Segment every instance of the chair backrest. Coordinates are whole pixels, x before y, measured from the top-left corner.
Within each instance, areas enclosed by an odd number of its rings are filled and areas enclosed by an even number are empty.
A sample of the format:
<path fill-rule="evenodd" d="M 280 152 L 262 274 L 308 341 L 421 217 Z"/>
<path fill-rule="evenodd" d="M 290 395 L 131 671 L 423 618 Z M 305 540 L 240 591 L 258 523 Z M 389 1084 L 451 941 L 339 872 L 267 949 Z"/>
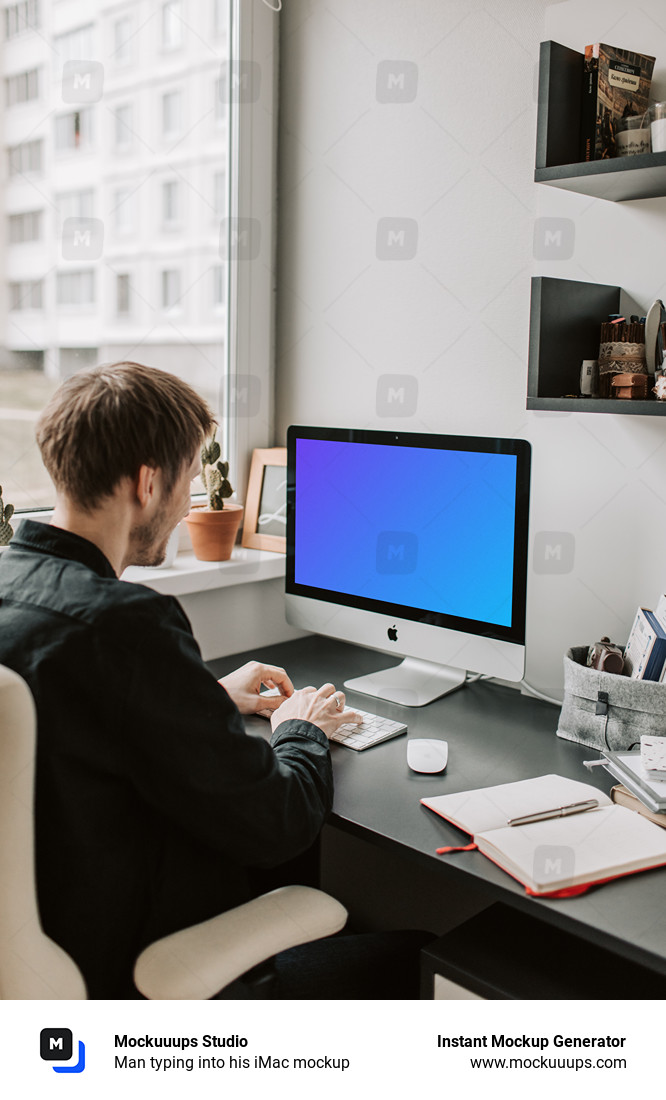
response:
<path fill-rule="evenodd" d="M 85 999 L 86 991 L 82 976 L 74 961 L 43 932 L 38 913 L 35 880 L 33 805 L 34 800 L 35 708 L 28 686 L 16 673 L 0 665 L 0 999 Z"/>

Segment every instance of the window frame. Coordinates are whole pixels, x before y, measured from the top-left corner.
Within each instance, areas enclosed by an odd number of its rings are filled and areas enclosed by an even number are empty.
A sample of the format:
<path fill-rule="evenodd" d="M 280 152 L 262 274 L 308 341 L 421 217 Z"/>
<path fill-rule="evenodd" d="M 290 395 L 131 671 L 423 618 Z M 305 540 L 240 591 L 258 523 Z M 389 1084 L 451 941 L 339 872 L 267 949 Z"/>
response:
<path fill-rule="evenodd" d="M 229 411 L 233 389 L 242 390 L 244 378 L 251 374 L 259 379 L 259 407 L 255 415 L 227 417 L 229 438 L 226 447 L 239 500 L 244 500 L 252 450 L 275 444 L 275 271 L 276 233 L 279 14 L 263 4 L 245 4 L 240 1 L 232 5 L 230 57 L 245 59 L 262 67 L 260 93 L 256 104 L 237 101 L 231 104 L 229 123 L 230 158 L 229 163 L 230 217 L 257 219 L 261 227 L 261 244 L 258 257 L 253 261 L 232 263 L 227 255 L 228 374 L 226 380 L 225 407 Z"/>

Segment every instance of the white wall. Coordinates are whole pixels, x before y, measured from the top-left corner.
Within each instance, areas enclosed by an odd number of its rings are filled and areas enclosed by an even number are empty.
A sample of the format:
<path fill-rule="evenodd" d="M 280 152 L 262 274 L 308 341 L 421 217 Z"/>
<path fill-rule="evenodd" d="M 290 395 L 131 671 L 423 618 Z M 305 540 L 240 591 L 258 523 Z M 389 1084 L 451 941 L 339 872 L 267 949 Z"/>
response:
<path fill-rule="evenodd" d="M 569 645 L 591 642 L 604 633 L 624 642 L 637 604 L 654 605 L 666 581 L 662 560 L 666 539 L 665 420 L 650 417 L 526 412 L 525 406 L 530 275 L 541 274 L 622 285 L 646 308 L 657 295 L 666 299 L 666 199 L 613 204 L 533 184 L 538 43 L 548 37 L 581 51 L 587 42 L 604 41 L 657 55 L 655 89 L 666 98 L 666 18 L 661 0 L 645 0 L 641 7 L 585 0 L 548 5 L 540 0 L 363 0 L 289 0 L 282 11 L 278 278 L 277 441 L 291 422 L 525 437 L 534 445 L 528 616 L 528 681 L 546 693 L 561 694 L 563 653 Z M 537 262 L 532 255 L 536 218 L 570 218 L 576 238 L 572 258 Z M 377 222 L 383 218 L 410 218 L 418 235 L 413 258 L 396 261 L 377 257 Z M 403 85 L 408 102 L 379 102 L 376 91 L 385 61 L 408 60 Z M 404 405 L 391 401 L 385 375 L 403 375 Z M 561 555 L 546 557 L 543 546 L 561 547 Z"/>

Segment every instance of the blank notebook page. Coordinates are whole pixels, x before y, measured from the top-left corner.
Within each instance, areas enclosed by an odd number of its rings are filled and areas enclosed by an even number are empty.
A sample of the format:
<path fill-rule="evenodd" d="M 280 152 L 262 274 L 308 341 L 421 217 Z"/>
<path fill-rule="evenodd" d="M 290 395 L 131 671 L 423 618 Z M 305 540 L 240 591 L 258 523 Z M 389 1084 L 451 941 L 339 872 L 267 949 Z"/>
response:
<path fill-rule="evenodd" d="M 549 810 L 576 802 L 597 798 L 600 804 L 611 806 L 611 801 L 606 795 L 587 784 L 556 775 L 547 775 L 532 779 L 448 795 L 424 799 L 423 803 L 456 824 L 475 837 L 479 833 L 506 826 L 509 819 Z"/>

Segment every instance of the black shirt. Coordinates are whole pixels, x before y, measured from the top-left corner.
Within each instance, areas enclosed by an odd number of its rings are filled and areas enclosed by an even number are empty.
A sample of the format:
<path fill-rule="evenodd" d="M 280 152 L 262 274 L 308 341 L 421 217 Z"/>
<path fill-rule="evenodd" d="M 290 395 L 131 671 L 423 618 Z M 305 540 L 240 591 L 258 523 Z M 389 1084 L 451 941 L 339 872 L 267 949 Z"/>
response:
<path fill-rule="evenodd" d="M 88 540 L 51 526 L 24 519 L 8 550 L 0 558 L 0 661 L 25 678 L 36 701 L 38 723 L 35 804 L 37 885 L 43 929 L 77 961 L 93 998 L 137 997 L 130 974 L 140 950 L 159 937 L 233 907 L 249 897 L 246 867 L 275 866 L 305 850 L 315 839 L 332 802 L 332 779 L 327 737 L 306 721 L 283 721 L 268 743 L 245 733 L 239 710 L 205 665 L 179 602 L 143 586 L 118 580 L 104 554 Z"/>

